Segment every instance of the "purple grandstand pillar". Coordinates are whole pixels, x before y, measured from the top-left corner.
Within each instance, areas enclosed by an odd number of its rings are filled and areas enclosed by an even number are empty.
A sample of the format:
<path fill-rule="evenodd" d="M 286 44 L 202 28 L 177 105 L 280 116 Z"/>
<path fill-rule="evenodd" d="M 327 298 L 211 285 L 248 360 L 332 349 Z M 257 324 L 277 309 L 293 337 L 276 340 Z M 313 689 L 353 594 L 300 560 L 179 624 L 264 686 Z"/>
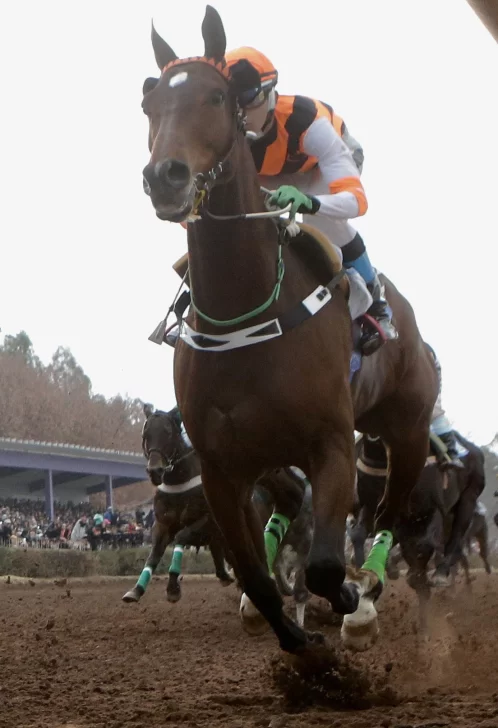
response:
<path fill-rule="evenodd" d="M 53 474 L 51 470 L 45 471 L 45 508 L 47 516 L 49 516 L 50 520 L 53 521 L 55 516 L 54 509 L 53 477 Z"/>
<path fill-rule="evenodd" d="M 113 508 L 113 479 L 112 475 L 108 475 L 105 479 L 106 506 L 106 508 Z"/>

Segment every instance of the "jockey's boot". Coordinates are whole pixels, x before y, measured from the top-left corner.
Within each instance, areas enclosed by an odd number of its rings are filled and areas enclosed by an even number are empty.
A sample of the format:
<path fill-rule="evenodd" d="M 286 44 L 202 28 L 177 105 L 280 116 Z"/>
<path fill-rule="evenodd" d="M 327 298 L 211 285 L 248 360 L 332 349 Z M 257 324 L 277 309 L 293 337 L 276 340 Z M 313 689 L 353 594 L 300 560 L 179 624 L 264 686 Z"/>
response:
<path fill-rule="evenodd" d="M 395 340 L 398 338 L 398 333 L 392 322 L 392 312 L 387 302 L 383 296 L 382 287 L 376 272 L 374 279 L 366 285 L 374 301 L 366 313 L 375 320 L 376 330 L 370 329 L 364 332 L 361 346 L 362 352 L 365 356 L 369 356 L 379 349 L 386 341 Z"/>
<path fill-rule="evenodd" d="M 442 465 L 443 469 L 450 467 L 458 469 L 462 469 L 465 467 L 458 455 L 457 443 L 454 431 L 452 430 L 438 436 L 445 446 L 447 450 L 447 454 L 450 458 L 451 462 L 448 462 L 446 459 L 442 461 Z"/>

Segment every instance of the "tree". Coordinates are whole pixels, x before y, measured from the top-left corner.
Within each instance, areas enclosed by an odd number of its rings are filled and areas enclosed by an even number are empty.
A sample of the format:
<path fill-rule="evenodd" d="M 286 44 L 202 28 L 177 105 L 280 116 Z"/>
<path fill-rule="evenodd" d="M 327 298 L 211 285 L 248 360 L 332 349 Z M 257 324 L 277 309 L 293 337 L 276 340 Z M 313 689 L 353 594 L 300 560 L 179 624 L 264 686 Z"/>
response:
<path fill-rule="evenodd" d="M 6 335 L 3 344 L 0 348 L 0 351 L 9 355 L 22 357 L 23 361 L 29 366 L 36 368 L 41 368 L 41 364 L 40 360 L 35 354 L 32 342 L 27 333 L 24 330 L 15 335 Z"/>
<path fill-rule="evenodd" d="M 50 364 L 47 369 L 50 377 L 55 384 L 67 394 L 77 393 L 81 395 L 91 396 L 91 381 L 82 368 L 77 362 L 71 351 L 66 347 L 59 346 L 53 356 Z"/>
<path fill-rule="evenodd" d="M 143 419 L 143 402 L 119 395 L 108 399 L 99 394 L 92 394 L 91 381 L 68 348 L 59 346 L 47 367 L 43 366 L 34 352 L 32 343 L 25 331 L 14 336 L 6 336 L 3 344 L 0 348 L 0 437 L 29 439 L 139 452 Z"/>

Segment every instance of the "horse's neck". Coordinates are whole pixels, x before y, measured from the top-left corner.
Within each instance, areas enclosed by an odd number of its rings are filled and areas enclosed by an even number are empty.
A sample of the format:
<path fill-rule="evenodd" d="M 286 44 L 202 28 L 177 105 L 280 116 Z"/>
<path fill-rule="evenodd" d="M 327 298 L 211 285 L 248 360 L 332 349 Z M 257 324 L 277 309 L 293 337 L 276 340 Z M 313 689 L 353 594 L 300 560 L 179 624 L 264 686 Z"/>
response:
<path fill-rule="evenodd" d="M 261 305 L 270 295 L 276 283 L 277 233 L 274 224 L 267 219 L 221 221 L 206 216 L 189 227 L 189 273 L 192 291 L 196 306 L 204 313 L 213 318 L 224 320 L 234 318 Z M 233 178 L 225 184 L 221 182 L 212 189 L 206 204 L 208 212 L 217 215 L 232 215 L 265 211 L 264 204 L 255 168 L 247 143 L 242 140 L 233 156 Z M 208 325 L 203 321 L 201 327 Z"/>
<path fill-rule="evenodd" d="M 175 465 L 172 471 L 163 476 L 166 484 L 171 485 L 182 484 L 200 474 L 200 463 L 198 457 L 191 446 L 186 444 L 182 436 L 179 436 L 175 448 L 176 452 Z"/>

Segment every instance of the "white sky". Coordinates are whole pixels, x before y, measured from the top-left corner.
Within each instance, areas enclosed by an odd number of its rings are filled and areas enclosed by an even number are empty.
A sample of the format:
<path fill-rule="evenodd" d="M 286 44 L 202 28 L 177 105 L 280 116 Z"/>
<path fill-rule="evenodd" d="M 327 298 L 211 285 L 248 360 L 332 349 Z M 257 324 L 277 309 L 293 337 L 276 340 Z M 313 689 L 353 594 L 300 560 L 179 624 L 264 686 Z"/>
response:
<path fill-rule="evenodd" d="M 170 265 L 186 251 L 185 232 L 178 226 L 158 221 L 142 188 L 141 170 L 148 160 L 146 120 L 140 108 L 142 80 L 157 72 L 150 42 L 150 20 L 180 56 L 203 53 L 200 27 L 206 4 L 200 1 L 134 0 L 17 0 L 0 4 L 1 131 L 0 136 L 0 326 L 5 334 L 26 329 L 44 361 L 60 345 L 69 346 L 92 380 L 95 391 L 110 396 L 119 392 L 140 397 L 164 408 L 174 405 L 171 348 L 152 344 L 146 339 L 167 309 L 179 282 Z M 279 70 L 281 92 L 315 96 L 333 105 L 366 149 L 363 179 L 369 201 L 369 213 L 357 223 L 374 265 L 383 270 L 412 302 L 423 336 L 437 351 L 443 366 L 443 403 L 456 427 L 483 445 L 498 431 L 496 376 L 496 328 L 498 113 L 498 47 L 464 0 L 333 0 L 282 4 L 259 0 L 246 3 L 217 0 L 230 47 L 253 44 L 268 55 Z"/>

